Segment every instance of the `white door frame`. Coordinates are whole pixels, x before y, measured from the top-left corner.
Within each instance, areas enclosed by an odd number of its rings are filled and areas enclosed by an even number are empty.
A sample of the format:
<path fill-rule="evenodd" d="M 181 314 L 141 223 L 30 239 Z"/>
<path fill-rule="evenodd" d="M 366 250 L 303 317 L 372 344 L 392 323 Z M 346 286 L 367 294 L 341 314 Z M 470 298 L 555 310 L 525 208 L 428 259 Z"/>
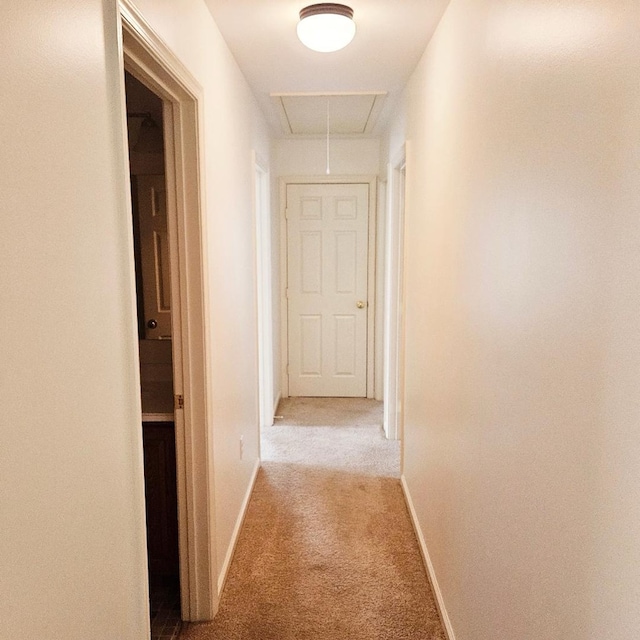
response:
<path fill-rule="evenodd" d="M 384 401 L 384 368 L 385 364 L 384 343 L 385 319 L 384 313 L 385 303 L 385 280 L 387 220 L 387 185 L 386 181 L 379 180 L 378 185 L 378 199 L 376 229 L 376 271 L 375 348 L 375 381 L 374 396 L 377 401 Z"/>
<path fill-rule="evenodd" d="M 404 289 L 403 285 L 404 275 L 404 215 L 406 200 L 406 149 L 404 145 L 395 158 L 388 164 L 387 191 L 387 224 L 386 247 L 385 300 L 384 362 L 384 429 L 388 439 L 402 439 L 403 423 L 404 383 Z"/>
<path fill-rule="evenodd" d="M 368 265 L 367 269 L 368 285 L 367 334 L 367 371 L 366 398 L 373 398 L 375 393 L 374 383 L 375 367 L 375 351 L 376 263 L 377 176 L 366 176 L 289 176 L 280 178 L 280 223 L 281 305 L 281 342 L 282 364 L 281 371 L 282 397 L 289 397 L 289 382 L 287 370 L 288 359 L 288 314 L 286 293 L 288 284 L 287 245 L 288 239 L 287 232 L 286 205 L 287 189 L 288 185 L 312 184 L 369 184 L 368 227 L 369 232 L 368 243 Z"/>
<path fill-rule="evenodd" d="M 258 376 L 260 428 L 272 426 L 274 421 L 273 345 L 272 294 L 271 217 L 268 164 L 253 151 L 252 162 L 254 169 L 254 239 L 256 267 L 256 284 L 258 359 Z"/>
<path fill-rule="evenodd" d="M 206 295 L 203 210 L 204 192 L 199 178 L 204 144 L 201 125 L 203 91 L 199 84 L 152 29 L 129 0 L 119 0 L 122 33 L 120 65 L 162 98 L 165 147 L 165 167 L 167 191 L 167 210 L 171 268 L 173 377 L 176 400 L 175 416 L 181 603 L 183 620 L 211 620 L 217 611 L 218 597 L 215 575 L 215 549 L 214 492 L 208 433 L 209 426 L 207 367 L 209 356 L 206 335 Z M 124 74 L 121 75 L 122 93 L 123 135 L 126 141 L 126 105 L 124 101 Z M 181 396 L 184 408 L 179 408 Z M 130 179 L 127 165 L 127 184 Z"/>

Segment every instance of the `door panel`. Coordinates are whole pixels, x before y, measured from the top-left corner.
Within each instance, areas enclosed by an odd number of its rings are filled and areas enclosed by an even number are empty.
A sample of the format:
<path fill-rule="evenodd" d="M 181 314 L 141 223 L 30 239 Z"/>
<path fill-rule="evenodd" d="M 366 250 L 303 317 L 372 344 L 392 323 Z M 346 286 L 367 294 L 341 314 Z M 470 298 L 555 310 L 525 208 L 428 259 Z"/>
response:
<path fill-rule="evenodd" d="M 150 576 L 178 576 L 179 570 L 177 484 L 176 473 L 175 428 L 171 421 L 161 423 L 143 423 L 144 462 L 148 556 Z"/>
<path fill-rule="evenodd" d="M 358 359 L 356 338 L 357 330 L 357 319 L 355 315 L 335 315 L 334 320 L 335 350 L 335 367 L 334 376 L 353 376 L 357 375 L 357 361 Z"/>
<path fill-rule="evenodd" d="M 368 232 L 369 184 L 306 184 L 287 186 L 287 233 L 289 393 L 293 396 L 366 397 L 367 350 Z"/>
<path fill-rule="evenodd" d="M 165 181 L 163 175 L 139 175 L 137 178 L 140 227 L 140 241 L 142 257 L 142 278 L 144 309 L 145 339 L 169 338 L 171 334 L 171 310 L 170 259 L 168 238 Z"/>
<path fill-rule="evenodd" d="M 300 260 L 301 268 L 300 275 L 302 280 L 300 290 L 303 294 L 322 293 L 322 236 L 321 232 L 300 232 Z"/>
<path fill-rule="evenodd" d="M 357 255 L 357 234 L 353 231 L 344 231 L 340 232 L 336 232 L 334 237 L 336 258 L 335 259 L 336 268 L 335 272 L 336 276 L 336 280 L 335 291 L 340 294 L 356 294 L 358 272 Z"/>
<path fill-rule="evenodd" d="M 301 361 L 300 371 L 301 375 L 320 377 L 322 374 L 322 317 L 319 315 L 308 316 L 300 315 Z"/>

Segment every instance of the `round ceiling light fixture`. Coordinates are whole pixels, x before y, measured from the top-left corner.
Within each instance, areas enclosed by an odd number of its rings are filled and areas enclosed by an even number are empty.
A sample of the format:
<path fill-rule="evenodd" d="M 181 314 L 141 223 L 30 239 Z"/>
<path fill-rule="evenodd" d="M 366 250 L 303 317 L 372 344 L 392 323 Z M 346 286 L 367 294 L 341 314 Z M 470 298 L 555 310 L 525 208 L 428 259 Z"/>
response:
<path fill-rule="evenodd" d="M 321 3 L 308 6 L 300 11 L 300 21 L 297 27 L 297 34 L 302 43 L 309 48 L 318 52 L 335 52 L 345 47 L 355 38 L 356 26 L 353 20 L 353 10 L 349 7 L 341 4 L 327 3 Z"/>

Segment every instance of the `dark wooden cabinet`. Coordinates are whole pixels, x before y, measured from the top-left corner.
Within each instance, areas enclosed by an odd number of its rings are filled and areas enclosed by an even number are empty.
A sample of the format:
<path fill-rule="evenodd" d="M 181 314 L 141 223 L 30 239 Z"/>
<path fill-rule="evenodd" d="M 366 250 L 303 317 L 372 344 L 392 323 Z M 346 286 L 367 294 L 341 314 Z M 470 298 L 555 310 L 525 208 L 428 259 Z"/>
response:
<path fill-rule="evenodd" d="M 175 430 L 173 422 L 144 422 L 143 426 L 144 462 L 148 553 L 150 576 L 177 576 L 179 572 L 177 501 Z"/>

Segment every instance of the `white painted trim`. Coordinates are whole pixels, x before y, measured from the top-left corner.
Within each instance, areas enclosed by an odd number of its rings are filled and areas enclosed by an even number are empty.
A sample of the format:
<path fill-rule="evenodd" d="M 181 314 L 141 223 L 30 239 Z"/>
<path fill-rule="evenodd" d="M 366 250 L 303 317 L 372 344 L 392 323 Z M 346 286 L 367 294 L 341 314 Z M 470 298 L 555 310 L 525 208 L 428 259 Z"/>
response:
<path fill-rule="evenodd" d="M 273 406 L 273 411 L 274 423 L 275 421 L 275 417 L 277 413 L 278 406 L 282 398 L 282 394 L 278 393 Z"/>
<path fill-rule="evenodd" d="M 377 175 L 359 175 L 337 176 L 329 176 L 291 176 L 281 177 L 279 188 L 280 222 L 281 308 L 281 355 L 282 397 L 289 397 L 289 384 L 287 371 L 288 357 L 288 311 L 286 294 L 288 269 L 287 260 L 287 232 L 286 205 L 287 185 L 294 184 L 369 184 L 368 258 L 367 359 L 367 369 L 366 398 L 373 398 L 375 390 L 375 361 L 376 253 L 377 187 Z"/>
<path fill-rule="evenodd" d="M 280 233 L 280 299 L 281 305 L 280 318 L 281 384 L 281 397 L 288 398 L 289 396 L 288 359 L 288 307 L 286 294 L 288 283 L 287 277 L 288 271 L 288 255 L 287 246 L 288 238 L 286 214 L 286 201 L 287 183 L 286 178 L 280 178 L 279 183 Z"/>
<path fill-rule="evenodd" d="M 404 497 L 418 542 L 421 554 L 429 579 L 435 599 L 439 614 L 448 640 L 455 640 L 455 636 L 451 622 L 447 612 L 442 592 L 439 586 L 434 568 L 415 509 L 407 483 L 404 475 L 401 475 L 401 483 Z"/>
<path fill-rule="evenodd" d="M 404 437 L 404 428 L 405 416 L 404 412 L 405 402 L 405 359 L 406 345 L 405 332 L 406 300 L 405 296 L 406 288 L 405 252 L 406 240 L 406 227 L 405 223 L 406 211 L 409 210 L 410 196 L 408 175 L 413 166 L 411 154 L 411 141 L 406 141 L 403 148 L 396 158 L 396 166 L 402 174 L 403 194 L 400 225 L 401 232 L 400 241 L 400 261 L 399 266 L 401 270 L 400 279 L 400 313 L 398 345 L 399 354 L 398 397 L 400 405 L 397 428 L 397 435 L 401 442 L 401 473 L 404 473 L 405 448 Z"/>
<path fill-rule="evenodd" d="M 385 263 L 386 259 L 385 250 L 386 228 L 386 193 L 387 185 L 386 181 L 378 181 L 378 187 L 376 237 L 376 272 L 375 279 L 376 283 L 375 316 L 375 355 L 374 396 L 376 400 L 380 401 L 384 400 L 384 330 L 385 284 Z"/>
<path fill-rule="evenodd" d="M 203 243 L 206 233 L 203 214 L 205 193 L 200 177 L 204 141 L 201 124 L 203 91 L 195 79 L 154 31 L 129 0 L 119 0 L 120 18 L 122 25 L 122 62 L 125 68 L 163 99 L 168 220 L 171 259 L 172 301 L 174 309 L 172 316 L 174 379 L 174 392 L 184 396 L 184 409 L 175 412 L 180 570 L 182 616 L 185 620 L 211 620 L 216 613 L 218 602 L 215 575 L 215 496 L 209 441 L 209 417 L 208 400 L 210 393 L 207 362 L 211 357 L 207 339 L 208 306 L 206 279 L 207 269 Z M 122 110 L 126 114 L 126 105 L 123 99 Z"/>
<path fill-rule="evenodd" d="M 388 92 L 384 91 L 369 91 L 364 90 L 360 91 L 341 91 L 297 92 L 274 92 L 270 93 L 270 97 L 340 97 L 363 96 L 369 96 L 384 97 L 388 95 Z"/>
<path fill-rule="evenodd" d="M 375 395 L 375 362 L 376 308 L 376 254 L 377 220 L 378 216 L 377 203 L 377 176 L 369 181 L 369 208 L 368 227 L 369 231 L 368 252 L 368 305 L 367 309 L 368 315 L 367 334 L 368 338 L 367 353 L 367 398 L 373 399 Z"/>
<path fill-rule="evenodd" d="M 175 413 L 146 413 L 142 412 L 142 422 L 174 422 L 175 418 Z"/>
<path fill-rule="evenodd" d="M 272 275 L 271 216 L 270 178 L 268 164 L 252 150 L 253 182 L 254 239 L 254 252 L 256 283 L 257 346 L 258 395 L 258 413 L 261 428 L 273 425 L 273 415 L 272 408 L 274 387 L 273 374 L 273 348 Z"/>
<path fill-rule="evenodd" d="M 123 25 L 136 40 L 145 48 L 147 52 L 153 55 L 156 62 L 171 75 L 182 83 L 184 88 L 193 92 L 193 97 L 202 96 L 202 91 L 198 82 L 155 31 L 135 6 L 131 0 L 119 0 L 120 13 Z"/>
<path fill-rule="evenodd" d="M 135 271 L 134 231 L 132 221 L 133 209 L 130 168 L 125 77 L 123 72 L 125 61 L 125 49 L 123 40 L 124 24 L 120 6 L 115 6 L 117 44 L 117 87 L 112 83 L 111 90 L 120 91 L 120 168 L 122 172 L 119 180 L 113 182 L 121 188 L 129 220 L 127 225 L 128 245 L 128 260 L 130 288 L 129 302 L 132 311 L 131 318 L 138 319 L 137 298 L 137 285 Z M 132 492 L 139 491 L 140 499 L 131 502 L 138 508 L 136 515 L 137 526 L 136 533 L 137 541 L 141 542 L 144 548 L 139 556 L 137 569 L 143 577 L 144 584 L 140 586 L 144 594 L 144 601 L 140 603 L 144 620 L 144 637 L 149 638 L 151 634 L 150 617 L 150 589 L 148 577 L 148 558 L 146 528 L 146 502 L 144 472 L 144 454 L 142 425 L 136 425 L 137 450 L 129 452 L 138 458 L 136 462 L 138 476 L 130 488 Z M 139 390 L 141 377 L 139 347 L 139 333 L 137 325 L 134 330 L 129 332 L 129 347 L 135 366 L 134 377 L 131 383 L 137 386 L 137 409 L 142 420 L 141 396 Z"/>
<path fill-rule="evenodd" d="M 301 134 L 294 134 L 292 130 L 284 100 L 286 98 L 321 98 L 344 97 L 363 96 L 373 98 L 373 103 L 368 116 L 364 132 L 365 135 L 371 135 L 375 129 L 379 117 L 384 108 L 385 104 L 384 98 L 388 97 L 388 92 L 382 91 L 366 91 L 344 92 L 341 91 L 337 92 L 279 92 L 271 93 L 270 96 L 272 103 L 278 110 L 283 132 L 288 135 L 292 136 L 296 136 Z M 340 134 L 336 137 L 343 137 Z"/>
<path fill-rule="evenodd" d="M 251 496 L 253 492 L 258 473 L 261 465 L 260 459 L 257 459 L 253 470 L 251 479 L 242 503 L 240 512 L 236 521 L 232 534 L 231 539 L 218 579 L 218 594 L 222 594 L 223 589 L 226 581 L 241 529 L 244 521 Z"/>
<path fill-rule="evenodd" d="M 404 393 L 403 384 L 404 343 L 403 332 L 403 284 L 404 212 L 406 208 L 406 194 L 405 190 L 406 180 L 403 171 L 406 164 L 406 148 L 404 144 L 399 152 L 387 166 L 387 205 L 385 264 L 384 352 L 384 405 L 383 424 L 386 436 L 390 439 L 402 439 L 402 418 Z"/>

